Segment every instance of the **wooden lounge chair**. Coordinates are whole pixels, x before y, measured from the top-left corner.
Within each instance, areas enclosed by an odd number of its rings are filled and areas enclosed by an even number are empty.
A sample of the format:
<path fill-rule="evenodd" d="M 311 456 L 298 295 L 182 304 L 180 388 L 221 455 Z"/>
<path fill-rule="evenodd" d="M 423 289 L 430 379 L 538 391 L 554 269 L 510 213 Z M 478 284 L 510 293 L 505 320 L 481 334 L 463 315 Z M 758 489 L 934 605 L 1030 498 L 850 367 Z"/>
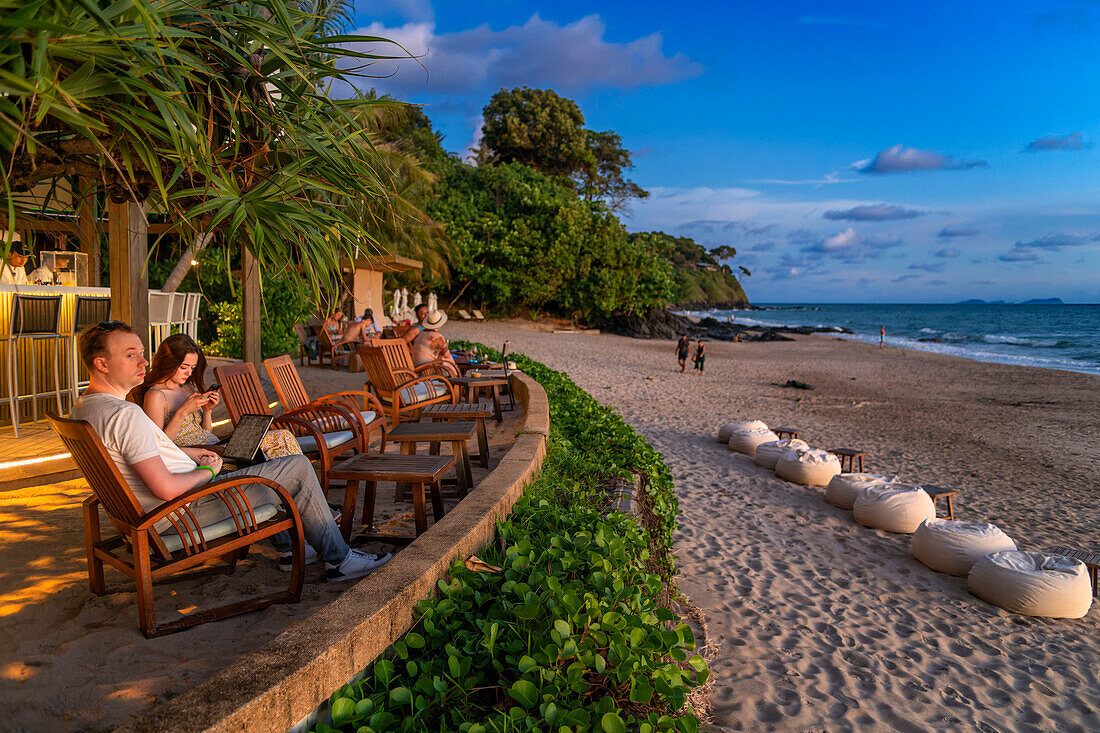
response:
<path fill-rule="evenodd" d="M 460 319 L 465 321 L 469 321 L 473 319 L 473 318 L 468 311 L 460 309 L 456 311 Z"/>
<path fill-rule="evenodd" d="M 480 310 L 473 309 L 472 312 L 473 318 L 477 321 L 483 321 L 487 319 L 485 317 Z"/>
<path fill-rule="evenodd" d="M 272 421 L 272 428 L 284 428 L 292 431 L 307 458 L 320 463 L 320 483 L 326 493 L 329 485 L 328 472 L 335 458 L 347 452 L 358 451 L 364 439 L 359 433 L 359 421 L 347 409 L 335 404 L 325 404 L 287 410 Z M 256 371 L 251 362 L 216 367 L 214 371 L 216 381 L 220 382 L 224 402 L 234 426 L 243 414 L 272 414 Z"/>
<path fill-rule="evenodd" d="M 90 589 L 96 595 L 106 594 L 104 563 L 112 566 L 136 581 L 139 626 L 146 637 L 158 636 L 275 604 L 300 601 L 304 576 L 305 545 L 299 510 L 285 489 L 271 480 L 253 476 L 213 481 L 185 493 L 148 512 L 144 510 L 88 422 L 49 416 L 49 421 L 94 492 L 82 503 Z M 158 625 L 155 617 L 153 583 L 174 582 L 235 569 L 236 563 L 245 557 L 250 545 L 282 531 L 290 531 L 294 561 L 287 590 L 196 612 L 173 622 Z M 216 494 L 230 508 L 231 517 L 209 526 L 199 526 L 187 506 L 191 501 Z M 253 506 L 241 488 L 253 484 L 264 484 L 279 496 L 279 503 Z M 99 513 L 101 506 L 120 534 L 102 540 Z M 172 531 L 157 531 L 156 524 L 170 523 Z M 223 566 L 204 567 L 210 560 L 224 560 Z"/>
<path fill-rule="evenodd" d="M 349 362 L 351 354 L 354 353 L 352 345 L 348 343 L 334 343 L 330 334 L 327 329 L 322 326 L 317 329 L 318 337 L 318 355 L 320 366 L 324 366 L 325 357 L 328 356 L 330 368 L 335 369 L 339 360 L 343 358 L 345 365 Z"/>
<path fill-rule="evenodd" d="M 302 365 L 308 364 L 312 365 L 314 358 L 308 344 L 311 337 L 310 332 L 311 327 L 306 326 L 302 324 L 295 324 L 293 328 L 300 342 L 299 349 L 299 363 Z M 320 363 L 320 351 L 316 360 Z"/>
<path fill-rule="evenodd" d="M 264 365 L 285 410 L 295 410 L 314 405 L 333 404 L 344 407 L 356 418 L 362 440 L 359 450 L 365 454 L 368 450 L 372 435 L 376 431 L 380 433 L 380 453 L 384 453 L 386 441 L 384 411 L 376 397 L 364 390 L 335 392 L 311 401 L 289 354 L 264 360 Z"/>
<path fill-rule="evenodd" d="M 457 402 L 457 391 L 446 377 L 423 374 L 440 368 L 437 361 L 414 368 L 407 344 L 403 339 L 373 339 L 367 344 L 358 344 L 358 351 L 369 380 L 369 388 L 377 397 L 391 418 L 391 428 L 399 425 L 402 414 L 419 411 L 423 407 L 434 404 Z"/>

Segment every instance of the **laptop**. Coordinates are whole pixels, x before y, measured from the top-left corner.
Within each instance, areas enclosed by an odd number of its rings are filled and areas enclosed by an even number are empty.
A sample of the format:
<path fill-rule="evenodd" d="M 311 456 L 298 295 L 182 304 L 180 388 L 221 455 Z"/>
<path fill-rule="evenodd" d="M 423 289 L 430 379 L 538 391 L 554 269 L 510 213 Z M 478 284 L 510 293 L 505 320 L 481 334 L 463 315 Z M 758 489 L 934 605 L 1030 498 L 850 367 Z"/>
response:
<path fill-rule="evenodd" d="M 231 436 L 225 444 L 222 453 L 223 462 L 221 472 L 223 473 L 235 471 L 264 462 L 265 458 L 260 450 L 260 444 L 267 433 L 273 420 L 273 415 L 244 414 L 240 417 Z"/>

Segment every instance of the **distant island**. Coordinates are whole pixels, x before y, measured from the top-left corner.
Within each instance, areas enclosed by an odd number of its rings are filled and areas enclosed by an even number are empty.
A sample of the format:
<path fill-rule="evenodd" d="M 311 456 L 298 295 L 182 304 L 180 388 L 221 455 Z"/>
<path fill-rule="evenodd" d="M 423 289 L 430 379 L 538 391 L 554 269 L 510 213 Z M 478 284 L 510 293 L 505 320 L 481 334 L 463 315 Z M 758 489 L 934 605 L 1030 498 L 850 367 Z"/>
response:
<path fill-rule="evenodd" d="M 1019 304 L 1032 305 L 1065 304 L 1060 298 L 1032 299 L 1020 302 Z M 987 301 L 975 298 L 959 301 L 955 304 L 1010 304 L 1006 301 L 1002 300 Z"/>

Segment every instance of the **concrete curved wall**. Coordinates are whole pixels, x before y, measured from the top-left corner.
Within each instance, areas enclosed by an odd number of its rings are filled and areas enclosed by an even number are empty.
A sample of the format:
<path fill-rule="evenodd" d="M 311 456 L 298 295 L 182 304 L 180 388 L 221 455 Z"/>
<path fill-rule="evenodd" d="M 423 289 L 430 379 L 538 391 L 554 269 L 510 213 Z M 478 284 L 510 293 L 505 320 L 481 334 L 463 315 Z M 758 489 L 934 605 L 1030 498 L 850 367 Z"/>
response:
<path fill-rule="evenodd" d="M 437 580 L 444 576 L 451 562 L 477 552 L 494 537 L 496 521 L 507 516 L 528 483 L 536 477 L 544 457 L 550 421 L 547 395 L 535 380 L 517 373 L 513 382 L 517 400 L 526 408 L 523 431 L 495 469 L 457 506 L 376 573 L 359 582 L 332 603 L 287 629 L 264 647 L 145 716 L 118 729 L 125 731 L 286 731 L 319 706 L 336 690 L 367 666 L 411 627 L 414 604 L 432 593 Z"/>

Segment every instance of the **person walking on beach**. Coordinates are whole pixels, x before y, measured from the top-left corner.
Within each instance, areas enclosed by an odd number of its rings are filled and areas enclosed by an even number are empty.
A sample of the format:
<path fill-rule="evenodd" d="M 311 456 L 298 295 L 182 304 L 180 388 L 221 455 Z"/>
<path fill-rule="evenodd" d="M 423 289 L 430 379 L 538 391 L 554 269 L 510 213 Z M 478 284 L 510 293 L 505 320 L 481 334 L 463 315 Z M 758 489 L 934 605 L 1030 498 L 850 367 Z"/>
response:
<path fill-rule="evenodd" d="M 703 341 L 699 339 L 694 357 L 694 366 L 693 373 L 702 374 L 704 370 L 705 354 L 705 345 Z"/>
<path fill-rule="evenodd" d="M 884 343 L 886 332 L 884 324 L 880 329 L 880 345 L 879 343 L 880 349 L 884 347 Z"/>
<path fill-rule="evenodd" d="M 686 361 L 688 357 L 690 346 L 689 340 L 686 334 L 680 337 L 677 346 L 677 357 L 679 364 L 681 373 L 684 373 L 686 368 Z"/>

